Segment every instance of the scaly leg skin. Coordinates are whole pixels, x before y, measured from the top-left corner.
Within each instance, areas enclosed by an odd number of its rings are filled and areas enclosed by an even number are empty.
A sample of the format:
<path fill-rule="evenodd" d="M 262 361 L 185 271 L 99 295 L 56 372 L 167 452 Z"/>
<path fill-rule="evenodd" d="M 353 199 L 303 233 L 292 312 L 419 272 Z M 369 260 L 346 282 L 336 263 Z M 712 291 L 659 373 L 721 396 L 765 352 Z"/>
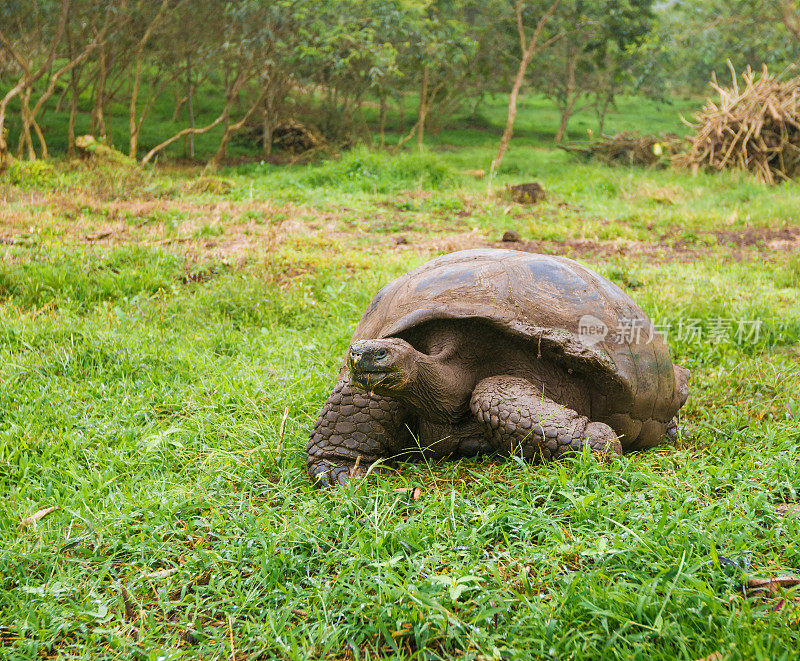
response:
<path fill-rule="evenodd" d="M 320 487 L 346 483 L 350 478 L 363 475 L 374 462 L 391 454 L 391 449 L 402 447 L 409 435 L 406 425 L 407 416 L 401 403 L 393 399 L 367 392 L 352 385 L 346 373 L 340 378 L 332 393 L 323 407 L 310 437 L 307 452 L 307 468 L 312 481 Z"/>
<path fill-rule="evenodd" d="M 580 451 L 587 442 L 594 454 L 617 456 L 622 454 L 622 446 L 614 431 L 606 424 L 592 421 L 576 412 L 544 396 L 542 390 L 526 379 L 507 376 L 488 377 L 477 384 L 470 402 L 471 409 L 477 420 L 485 426 L 497 451 L 509 454 L 521 451 L 525 460 L 533 460 L 540 456 L 545 459 L 554 459 L 571 452 Z"/>

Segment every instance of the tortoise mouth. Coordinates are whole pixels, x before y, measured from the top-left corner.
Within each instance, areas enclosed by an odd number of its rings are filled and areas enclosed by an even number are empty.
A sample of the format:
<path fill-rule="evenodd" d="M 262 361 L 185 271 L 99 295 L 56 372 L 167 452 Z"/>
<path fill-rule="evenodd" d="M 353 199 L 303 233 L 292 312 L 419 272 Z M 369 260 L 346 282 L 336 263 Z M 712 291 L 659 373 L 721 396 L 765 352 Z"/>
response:
<path fill-rule="evenodd" d="M 356 382 L 363 387 L 369 389 L 379 385 L 385 385 L 391 375 L 389 371 L 384 370 L 378 371 L 380 370 L 369 369 L 371 370 L 351 370 L 351 375 Z"/>
<path fill-rule="evenodd" d="M 349 364 L 351 379 L 363 387 L 369 389 L 379 386 L 386 388 L 391 388 L 399 379 L 399 372 L 394 365 L 354 364 Z"/>

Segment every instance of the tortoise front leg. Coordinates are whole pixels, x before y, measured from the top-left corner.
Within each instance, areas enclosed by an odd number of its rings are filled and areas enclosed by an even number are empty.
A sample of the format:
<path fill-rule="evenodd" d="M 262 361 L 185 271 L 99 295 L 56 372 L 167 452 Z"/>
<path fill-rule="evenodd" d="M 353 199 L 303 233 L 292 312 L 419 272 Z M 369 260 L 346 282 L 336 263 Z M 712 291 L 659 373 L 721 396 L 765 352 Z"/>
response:
<path fill-rule="evenodd" d="M 310 437 L 307 449 L 307 465 L 309 474 L 315 484 L 326 486 L 346 483 L 351 477 L 364 474 L 374 462 L 391 454 L 392 449 L 400 448 L 407 442 L 409 435 L 406 425 L 407 416 L 403 404 L 391 398 L 367 392 L 352 385 L 348 375 L 344 372 L 323 407 Z"/>
<path fill-rule="evenodd" d="M 526 379 L 507 376 L 488 377 L 477 384 L 469 403 L 473 413 L 489 434 L 497 451 L 509 454 L 521 451 L 524 458 L 530 460 L 540 456 L 546 459 L 557 458 L 567 453 L 581 450 L 584 444 L 588 443 L 593 452 L 614 455 L 622 454 L 622 446 L 615 432 L 606 424 L 592 421 L 576 412 L 544 396 L 542 390 Z"/>

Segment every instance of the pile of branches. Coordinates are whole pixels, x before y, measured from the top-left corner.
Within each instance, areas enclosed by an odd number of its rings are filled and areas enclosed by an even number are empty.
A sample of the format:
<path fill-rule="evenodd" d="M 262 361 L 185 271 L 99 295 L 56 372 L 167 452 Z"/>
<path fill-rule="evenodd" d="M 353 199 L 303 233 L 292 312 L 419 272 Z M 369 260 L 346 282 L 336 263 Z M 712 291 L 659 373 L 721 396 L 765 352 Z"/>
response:
<path fill-rule="evenodd" d="M 564 150 L 572 153 L 576 153 L 588 159 L 595 158 L 610 164 L 637 165 L 647 166 L 656 164 L 676 150 L 679 140 L 678 136 L 671 134 L 663 136 L 641 136 L 633 132 L 625 132 L 612 136 L 602 136 L 595 140 L 587 142 L 575 142 L 559 146 Z"/>
<path fill-rule="evenodd" d="M 325 145 L 325 139 L 316 131 L 296 120 L 291 119 L 280 123 L 273 129 L 272 136 L 272 143 L 275 147 L 294 154 L 302 153 L 310 150 L 317 149 Z"/>
<path fill-rule="evenodd" d="M 697 132 L 690 140 L 691 146 L 687 153 L 676 160 L 680 163 L 695 170 L 706 166 L 720 171 L 727 168 L 739 168 L 751 171 L 762 181 L 771 184 L 781 180 L 788 180 L 800 175 L 800 77 L 783 81 L 770 74 L 765 66 L 758 78 L 749 67 L 743 75 L 744 87 L 740 89 L 735 71 L 729 62 L 733 79 L 732 88 L 722 88 L 714 76 L 711 85 L 721 99 L 717 102 L 710 100 L 694 117 L 696 124 L 687 123 Z"/>
<path fill-rule="evenodd" d="M 317 130 L 294 119 L 288 119 L 278 123 L 267 133 L 261 121 L 254 121 L 247 124 L 239 131 L 237 142 L 244 144 L 254 142 L 263 146 L 265 142 L 269 141 L 271 147 L 296 155 L 323 148 L 328 144 L 324 136 Z"/>

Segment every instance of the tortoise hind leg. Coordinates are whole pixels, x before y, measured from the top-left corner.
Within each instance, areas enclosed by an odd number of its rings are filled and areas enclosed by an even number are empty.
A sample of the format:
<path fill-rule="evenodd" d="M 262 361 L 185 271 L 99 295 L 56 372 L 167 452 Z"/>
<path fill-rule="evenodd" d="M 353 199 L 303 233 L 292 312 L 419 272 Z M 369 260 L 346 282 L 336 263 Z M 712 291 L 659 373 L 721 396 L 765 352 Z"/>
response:
<path fill-rule="evenodd" d="M 351 477 L 364 474 L 374 462 L 391 454 L 393 449 L 404 446 L 409 434 L 406 425 L 407 414 L 402 404 L 396 400 L 364 391 L 352 385 L 348 375 L 344 372 L 323 407 L 310 437 L 307 449 L 307 468 L 312 481 L 320 487 L 346 483 Z"/>
<path fill-rule="evenodd" d="M 508 454 L 521 451 L 524 458 L 530 460 L 540 456 L 546 459 L 557 458 L 567 453 L 581 450 L 584 443 L 588 443 L 593 452 L 612 455 L 622 454 L 622 446 L 615 432 L 606 424 L 592 421 L 576 412 L 544 396 L 542 390 L 526 379 L 507 376 L 493 376 L 480 381 L 475 388 L 470 403 L 471 409 L 477 420 L 484 425 L 497 451 Z"/>

